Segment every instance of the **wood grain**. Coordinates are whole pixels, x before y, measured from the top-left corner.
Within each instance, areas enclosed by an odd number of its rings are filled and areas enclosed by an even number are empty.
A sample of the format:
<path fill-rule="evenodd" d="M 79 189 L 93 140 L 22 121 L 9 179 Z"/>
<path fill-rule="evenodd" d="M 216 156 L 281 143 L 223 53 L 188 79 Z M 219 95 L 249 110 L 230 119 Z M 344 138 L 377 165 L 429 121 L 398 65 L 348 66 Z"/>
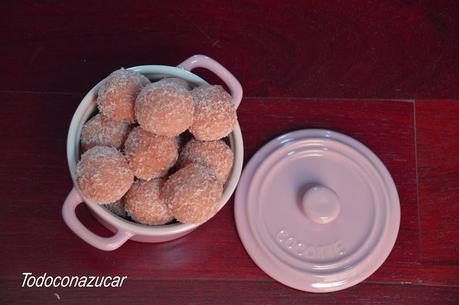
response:
<path fill-rule="evenodd" d="M 213 219 L 185 238 L 164 244 L 146 244 L 129 242 L 117 251 L 108 253 L 97 250 L 86 244 L 66 227 L 60 216 L 60 206 L 71 186 L 65 158 L 65 141 L 68 125 L 74 110 L 81 99 L 80 95 L 22 93 L 0 93 L 3 106 L 0 111 L 0 130 L 6 149 L 2 150 L 0 189 L 7 203 L 0 217 L 0 243 L 6 246 L 0 248 L 1 285 L 11 285 L 7 290 L 1 289 L 0 295 L 24 296 L 17 284 L 23 272 L 81 275 L 94 274 L 103 275 L 119 273 L 140 281 L 154 278 L 159 286 L 167 288 L 171 282 L 181 285 L 180 280 L 245 281 L 241 286 L 249 285 L 252 280 L 271 281 L 268 277 L 255 266 L 243 249 L 234 226 L 232 201 Z M 238 113 L 244 136 L 247 159 L 263 144 L 276 135 L 299 128 L 327 128 L 346 133 L 361 141 L 377 153 L 393 175 L 401 199 L 402 215 L 401 230 L 395 247 L 385 264 L 365 283 L 413 283 L 436 286 L 458 286 L 459 269 L 454 260 L 421 260 L 419 239 L 423 241 L 424 256 L 429 246 L 436 250 L 430 257 L 448 257 L 450 249 L 438 247 L 441 243 L 426 242 L 434 238 L 419 236 L 416 199 L 416 184 L 414 152 L 414 103 L 406 101 L 368 100 L 266 99 L 245 99 Z M 453 205 L 447 218 L 423 223 L 423 234 L 429 234 L 429 229 L 444 230 L 457 215 Z M 105 236 L 111 235 L 97 223 L 87 209 L 83 207 L 77 211 L 83 222 L 94 231 Z M 32 299 L 46 300 L 48 292 L 40 290 L 27 291 Z M 444 112 L 458 104 L 451 102 L 436 102 Z M 86 293 L 68 292 L 72 302 L 80 297 L 84 299 Z M 422 288 L 427 299 L 436 294 L 432 288 Z M 105 291 L 106 297 L 99 300 L 111 299 L 112 292 Z M 449 130 L 454 133 L 456 125 L 450 124 Z M 418 109 L 417 123 L 423 117 Z M 438 123 L 452 118 L 442 116 Z M 448 163 L 453 156 L 448 155 L 444 162 Z M 442 125 L 428 124 L 429 128 Z"/>
<path fill-rule="evenodd" d="M 0 54 L 2 70 L 9 72 L 1 78 L 0 90 L 71 92 L 84 92 L 110 72 L 118 68 L 142 64 L 158 64 L 175 65 L 195 53 L 208 54 L 224 64 L 241 80 L 247 96 L 293 97 L 378 98 L 459 98 L 459 42 L 459 7 L 456 1 L 317 1 L 251 1 L 202 2 L 196 3 L 177 1 L 112 1 L 108 4 L 100 1 L 74 1 L 70 6 L 67 2 L 3 1 L 0 7 L 4 17 L 0 21 Z"/>
<path fill-rule="evenodd" d="M 420 220 L 422 235 L 422 258 L 426 261 L 459 265 L 459 206 L 459 103 L 455 101 L 422 100 L 416 102 L 417 149 L 418 159 L 419 185 Z M 459 273 L 455 274 L 459 277 Z"/>
<path fill-rule="evenodd" d="M 323 294 L 304 293 L 271 281 L 235 281 L 185 280 L 161 281 L 152 279 L 146 280 L 137 280 L 127 279 L 123 288 L 92 289 L 64 288 L 50 288 L 40 289 L 22 288 L 20 299 L 16 293 L 18 283 L 14 281 L 6 281 L 0 282 L 0 289 L 5 292 L 2 299 L 7 304 L 91 304 L 95 305 L 102 304 L 178 304 L 226 305 L 243 304 L 268 304 L 272 305 L 289 304 L 319 304 L 323 305 L 340 304 L 361 304 L 384 305 L 389 304 L 456 305 L 459 299 L 459 287 L 437 287 L 402 285 L 362 284 L 339 292 Z"/>

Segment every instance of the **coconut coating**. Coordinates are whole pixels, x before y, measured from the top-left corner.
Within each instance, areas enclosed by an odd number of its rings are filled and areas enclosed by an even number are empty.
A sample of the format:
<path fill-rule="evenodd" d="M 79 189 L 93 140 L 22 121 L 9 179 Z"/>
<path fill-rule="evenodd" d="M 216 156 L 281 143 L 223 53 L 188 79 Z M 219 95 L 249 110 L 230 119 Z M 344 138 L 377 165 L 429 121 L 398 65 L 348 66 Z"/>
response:
<path fill-rule="evenodd" d="M 161 189 L 161 196 L 172 210 L 173 215 L 180 223 L 195 224 L 202 223 L 214 216 L 218 210 L 223 191 L 223 187 L 217 178 L 214 171 L 200 164 L 192 163 L 172 174 L 166 181 Z"/>
<path fill-rule="evenodd" d="M 101 114 L 97 114 L 84 124 L 82 131 L 80 140 L 83 151 L 85 151 L 95 146 L 112 146 L 118 149 L 121 148 L 126 138 L 129 131 L 129 123 L 123 122 L 117 122 L 110 119 Z"/>
<path fill-rule="evenodd" d="M 113 147 L 101 146 L 95 146 L 83 154 L 77 166 L 76 177 L 76 182 L 84 197 L 96 203 L 101 204 L 113 203 L 121 199 L 123 195 L 127 192 L 133 183 L 134 177 L 132 170 L 130 169 L 127 161 L 123 154 Z"/>
<path fill-rule="evenodd" d="M 122 199 L 113 203 L 107 204 L 104 205 L 104 207 L 112 213 L 123 218 L 127 218 L 128 216 L 128 215 L 124 207 L 124 200 Z"/>
<path fill-rule="evenodd" d="M 139 73 L 122 68 L 110 74 L 105 80 L 98 90 L 97 103 L 100 111 L 106 116 L 115 121 L 120 121 L 135 122 L 135 114 L 134 107 L 137 96 L 143 87 L 150 83 L 148 79 Z"/>
<path fill-rule="evenodd" d="M 160 80 L 157 82 L 163 83 L 170 84 L 181 87 L 187 90 L 190 90 L 191 88 L 188 82 L 180 78 L 164 78 Z"/>
<path fill-rule="evenodd" d="M 142 128 L 147 131 L 164 136 L 173 137 L 178 135 L 188 129 L 193 122 L 194 113 L 193 100 L 189 91 L 173 83 L 162 81 L 150 84 L 141 91 L 136 100 L 135 107 L 136 118 Z"/>
<path fill-rule="evenodd" d="M 198 141 L 192 138 L 185 146 L 181 152 L 179 159 L 179 166 L 182 167 L 190 163 L 199 163 L 214 170 L 220 182 L 224 184 L 227 180 L 233 166 L 234 154 L 230 147 L 222 140 L 212 141 Z"/>
<path fill-rule="evenodd" d="M 166 175 L 168 170 L 174 165 L 178 157 L 178 150 L 176 138 L 160 136 L 146 131 L 139 127 L 135 127 L 129 134 L 124 147 L 124 151 L 130 166 L 136 177 L 144 180 L 148 180 Z"/>
<path fill-rule="evenodd" d="M 137 221 L 137 222 L 149 225 L 160 225 L 165 224 L 173 220 L 174 217 L 171 210 L 160 196 L 160 187 L 163 181 L 162 179 L 153 179 L 149 181 L 145 181 L 139 180 L 134 183 L 131 188 L 124 197 L 126 210 L 133 220 Z"/>
<path fill-rule="evenodd" d="M 203 85 L 192 90 L 192 95 L 194 103 L 194 107 L 195 111 L 193 124 L 189 129 L 196 139 L 202 141 L 211 141 L 220 139 L 228 135 L 234 128 L 237 119 L 235 106 L 234 105 L 229 94 L 221 86 Z"/>

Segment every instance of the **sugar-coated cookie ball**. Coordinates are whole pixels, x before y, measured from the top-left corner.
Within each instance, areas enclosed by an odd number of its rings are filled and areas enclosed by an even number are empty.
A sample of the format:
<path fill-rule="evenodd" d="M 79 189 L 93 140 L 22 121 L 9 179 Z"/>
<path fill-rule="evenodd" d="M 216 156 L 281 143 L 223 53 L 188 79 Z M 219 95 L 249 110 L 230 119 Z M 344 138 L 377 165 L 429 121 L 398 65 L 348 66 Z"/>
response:
<path fill-rule="evenodd" d="M 131 188 L 124 197 L 126 210 L 133 220 L 143 224 L 152 225 L 160 225 L 165 224 L 173 220 L 174 217 L 171 210 L 160 196 L 160 187 L 163 181 L 162 179 L 153 179 L 149 181 L 145 181 L 139 180 L 134 183 Z"/>
<path fill-rule="evenodd" d="M 117 148 L 117 149 L 121 148 L 126 138 L 129 131 L 129 123 L 125 122 L 117 122 L 110 119 L 101 114 L 97 114 L 85 123 L 83 127 L 80 140 L 83 151 L 85 151 L 95 146 L 111 146 Z"/>
<path fill-rule="evenodd" d="M 227 180 L 233 166 L 234 156 L 233 152 L 229 146 L 222 140 L 212 141 L 198 141 L 192 138 L 184 147 L 179 157 L 179 165 L 182 167 L 190 163 L 199 163 L 214 170 L 220 182 L 224 184 Z"/>
<path fill-rule="evenodd" d="M 130 169 L 127 161 L 123 154 L 113 147 L 101 146 L 95 146 L 83 154 L 77 166 L 76 176 L 76 180 L 78 187 L 84 196 L 95 203 L 102 204 L 112 203 L 121 199 L 123 195 L 127 192 L 133 183 L 134 177 L 132 170 Z"/>
<path fill-rule="evenodd" d="M 174 78 L 170 77 L 172 78 L 164 78 L 158 81 L 158 82 L 175 85 L 183 88 L 187 90 L 190 90 L 191 88 L 188 82 L 180 78 Z"/>
<path fill-rule="evenodd" d="M 146 131 L 139 127 L 135 127 L 129 134 L 124 146 L 124 150 L 130 166 L 137 178 L 148 180 L 166 175 L 168 170 L 174 165 L 178 157 L 178 151 L 176 138 L 160 136 Z"/>
<path fill-rule="evenodd" d="M 216 85 L 203 85 L 192 90 L 192 95 L 194 103 L 194 120 L 192 125 L 189 129 L 196 139 L 202 141 L 209 141 L 221 139 L 229 134 L 233 129 L 237 119 L 235 107 L 230 95 L 220 86 Z"/>
<path fill-rule="evenodd" d="M 140 93 L 137 98 L 135 105 L 135 110 L 136 118 L 142 128 L 147 131 L 164 136 L 173 137 L 178 135 L 188 129 L 193 122 L 194 112 L 193 101 L 190 92 L 186 89 L 169 82 L 161 81 L 146 86 Z"/>
<path fill-rule="evenodd" d="M 161 190 L 161 196 L 172 210 L 172 213 L 179 222 L 189 224 L 195 224 L 202 223 L 214 216 L 220 205 L 220 201 L 222 196 L 223 188 L 222 184 L 218 180 L 214 171 L 200 164 L 191 163 L 168 177 Z"/>
<path fill-rule="evenodd" d="M 128 215 L 124 207 L 124 200 L 123 199 L 116 201 L 116 202 L 103 205 L 104 207 L 112 213 L 118 216 L 123 218 L 127 218 L 128 216 Z"/>
<path fill-rule="evenodd" d="M 120 121 L 135 122 L 135 114 L 134 107 L 137 96 L 143 87 L 150 83 L 148 79 L 139 73 L 122 68 L 110 74 L 104 81 L 98 90 L 97 103 L 100 111 L 106 116 L 115 121 Z"/>

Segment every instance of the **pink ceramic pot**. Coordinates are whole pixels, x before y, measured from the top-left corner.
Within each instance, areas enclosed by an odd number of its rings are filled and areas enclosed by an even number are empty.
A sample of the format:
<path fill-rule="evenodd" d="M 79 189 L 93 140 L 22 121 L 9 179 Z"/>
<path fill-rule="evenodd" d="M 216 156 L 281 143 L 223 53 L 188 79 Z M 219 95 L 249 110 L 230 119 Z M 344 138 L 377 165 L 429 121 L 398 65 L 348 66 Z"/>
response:
<path fill-rule="evenodd" d="M 77 164 L 80 155 L 79 148 L 80 136 L 83 125 L 96 110 L 96 98 L 98 89 L 102 82 L 102 80 L 88 92 L 81 102 L 72 119 L 67 137 L 67 153 L 68 163 L 74 186 L 65 201 L 62 208 L 63 219 L 72 231 L 86 242 L 99 249 L 107 251 L 115 250 L 122 245 L 129 239 L 142 242 L 163 242 L 179 238 L 189 233 L 200 225 L 175 223 L 174 224 L 158 226 L 148 226 L 128 221 L 113 214 L 101 206 L 85 198 L 78 189 L 75 181 Z M 195 55 L 186 60 L 177 67 L 157 65 L 148 65 L 132 67 L 128 70 L 137 71 L 152 80 L 168 77 L 176 77 L 181 78 L 196 86 L 208 83 L 198 76 L 190 72 L 194 68 L 206 68 L 221 78 L 229 88 L 234 104 L 238 107 L 242 98 L 242 88 L 239 82 L 229 71 L 216 61 L 206 56 L 200 55 Z M 233 193 L 239 180 L 243 162 L 243 140 L 238 122 L 233 131 L 229 136 L 230 144 L 235 156 L 233 168 L 227 183 L 225 184 L 224 191 L 220 205 L 220 209 L 225 205 Z M 96 235 L 85 227 L 77 218 L 75 213 L 76 207 L 85 201 L 95 217 L 106 227 L 115 233 L 112 237 L 107 238 Z"/>

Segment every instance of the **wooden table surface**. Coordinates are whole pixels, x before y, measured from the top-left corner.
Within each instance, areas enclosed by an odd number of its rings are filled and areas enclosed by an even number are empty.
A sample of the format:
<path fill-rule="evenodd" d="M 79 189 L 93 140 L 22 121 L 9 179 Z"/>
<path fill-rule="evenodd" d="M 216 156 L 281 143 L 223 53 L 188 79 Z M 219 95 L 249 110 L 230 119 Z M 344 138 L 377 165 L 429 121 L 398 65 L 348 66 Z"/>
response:
<path fill-rule="evenodd" d="M 0 191 L 3 196 L 0 230 L 0 302 L 6 304 L 459 304 L 459 5 L 457 1 L 288 1 L 272 1 L 243 2 L 173 1 L 3 1 L 0 5 L 0 133 L 3 143 L 0 153 Z M 129 242 L 114 252 L 101 252 L 84 243 L 65 226 L 60 213 L 61 206 L 72 185 L 67 167 L 65 146 L 67 130 L 72 116 L 83 95 L 98 81 L 116 68 L 144 64 L 175 65 L 197 52 L 208 55 L 222 63 L 241 80 L 245 93 L 238 115 L 244 138 L 247 158 L 274 136 L 300 128 L 328 128 L 348 134 L 370 147 L 384 162 L 394 178 L 401 201 L 401 228 L 395 247 L 384 265 L 363 283 L 341 292 L 322 294 L 300 292 L 273 281 L 251 261 L 240 242 L 235 228 L 232 201 L 212 220 L 182 239 L 162 244 L 145 244 Z M 21 288 L 23 272 L 56 275 L 127 275 L 123 288 L 102 289 L 78 288 Z M 94 220 L 85 206 L 77 210 L 83 222 L 94 231 L 105 236 L 111 235 Z M 204 70 L 196 71 L 212 82 L 219 81 Z"/>

